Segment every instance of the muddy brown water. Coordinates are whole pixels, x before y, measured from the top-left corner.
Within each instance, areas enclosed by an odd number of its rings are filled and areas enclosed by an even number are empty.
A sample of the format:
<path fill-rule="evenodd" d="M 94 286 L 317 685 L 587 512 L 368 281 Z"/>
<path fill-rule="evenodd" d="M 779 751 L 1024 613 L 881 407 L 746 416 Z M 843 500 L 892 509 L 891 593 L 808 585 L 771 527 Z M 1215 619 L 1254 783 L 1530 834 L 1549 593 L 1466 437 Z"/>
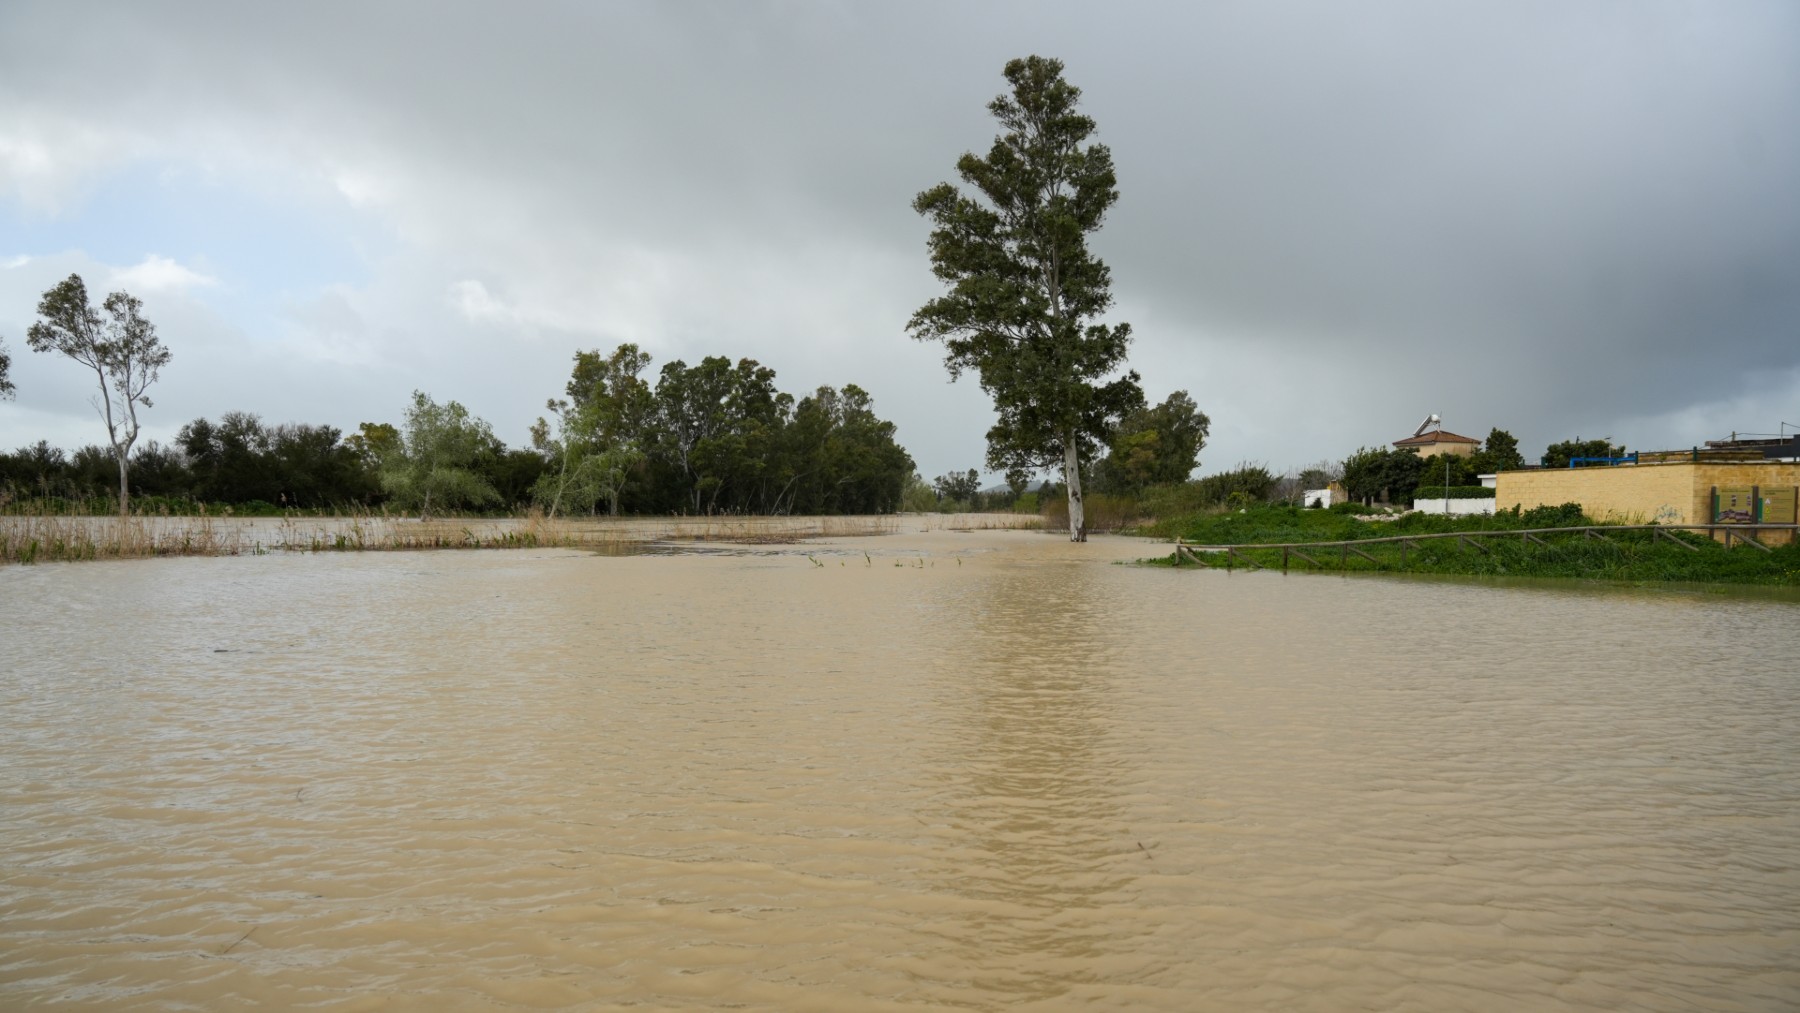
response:
<path fill-rule="evenodd" d="M 1164 570 L 1115 564 L 1154 549 L 1115 538 L 1074 546 L 1042 534 L 938 532 L 682 555 L 604 556 L 557 550 L 185 558 L 7 568 L 0 583 L 0 1007 L 462 1009 L 1778 1010 L 1800 1004 L 1800 604 L 1711 594 Z"/>

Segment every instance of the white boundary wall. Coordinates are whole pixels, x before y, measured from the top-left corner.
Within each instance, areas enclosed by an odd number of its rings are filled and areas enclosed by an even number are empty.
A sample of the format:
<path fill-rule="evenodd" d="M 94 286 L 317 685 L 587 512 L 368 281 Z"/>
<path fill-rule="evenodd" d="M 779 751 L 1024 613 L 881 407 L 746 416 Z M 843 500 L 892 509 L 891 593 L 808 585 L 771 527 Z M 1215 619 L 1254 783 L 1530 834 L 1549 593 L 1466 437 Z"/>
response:
<path fill-rule="evenodd" d="M 1458 498 L 1446 500 L 1438 497 L 1437 499 L 1416 499 L 1413 505 L 1414 509 L 1425 513 L 1459 515 L 1482 514 L 1493 515 L 1496 509 L 1496 500 L 1492 498 Z"/>

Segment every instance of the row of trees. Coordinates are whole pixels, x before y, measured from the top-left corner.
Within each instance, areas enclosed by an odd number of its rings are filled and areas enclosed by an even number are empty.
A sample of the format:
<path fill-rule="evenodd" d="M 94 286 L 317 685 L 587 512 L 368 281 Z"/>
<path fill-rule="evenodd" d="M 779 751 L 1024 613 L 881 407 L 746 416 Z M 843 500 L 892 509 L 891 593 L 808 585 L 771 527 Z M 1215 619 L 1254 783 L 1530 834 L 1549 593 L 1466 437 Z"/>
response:
<path fill-rule="evenodd" d="M 1340 477 L 1346 491 L 1353 500 L 1410 503 L 1420 485 L 1469 486 L 1478 484 L 1478 475 L 1520 468 L 1524 464 L 1515 436 L 1496 427 L 1473 455 L 1443 454 L 1424 459 L 1412 448 L 1362 448 L 1341 462 Z"/>
<path fill-rule="evenodd" d="M 331 425 L 271 424 L 242 411 L 186 423 L 171 447 L 148 442 L 126 457 L 120 492 L 202 502 L 310 509 L 387 504 L 424 515 L 451 509 L 512 509 L 535 503 L 551 513 L 876 513 L 897 510 L 913 470 L 912 458 L 895 442 L 895 425 L 876 416 L 868 393 L 855 385 L 824 387 L 798 399 L 775 388 L 775 371 L 748 359 L 707 358 L 692 367 L 679 360 L 663 365 L 654 387 L 643 377 L 651 358 L 629 343 L 609 354 L 578 352 L 564 398 L 549 401 L 550 417 L 537 420 L 529 448 L 509 448 L 461 404 L 416 392 L 399 425 L 367 422 L 347 437 Z M 54 496 L 85 499 L 107 494 L 99 463 L 117 456 L 104 448 L 84 448 L 71 455 L 42 443 L 0 456 L 0 491 L 15 498 Z"/>
<path fill-rule="evenodd" d="M 895 425 L 876 416 L 869 393 L 854 384 L 822 387 L 798 399 L 775 388 L 775 372 L 751 359 L 705 358 L 691 366 L 679 359 L 663 365 L 653 386 L 643 376 L 652 359 L 633 344 L 622 344 L 610 354 L 578 352 L 564 398 L 552 399 L 533 429 L 533 444 L 547 463 L 534 495 L 550 512 L 604 510 L 610 513 L 877 513 L 898 510 L 914 462 L 895 440 Z"/>
<path fill-rule="evenodd" d="M 378 506 L 392 499 L 384 489 L 381 460 L 367 451 L 362 433 L 343 438 L 337 427 L 305 424 L 266 425 L 256 414 L 230 411 L 216 420 L 201 418 L 184 425 L 172 445 L 146 441 L 133 451 L 128 462 L 129 490 L 135 504 L 146 509 L 190 510 L 200 504 L 229 505 L 254 512 L 281 509 L 320 510 Z M 59 500 L 89 502 L 116 497 L 116 465 L 110 448 L 90 445 L 69 453 L 43 442 L 0 455 L 0 505 L 13 500 Z M 525 502 L 542 463 L 534 453 L 509 450 L 495 442 L 474 465 L 488 487 L 512 492 L 506 503 Z M 398 432 L 392 426 L 365 424 L 364 430 Z"/>
<path fill-rule="evenodd" d="M 774 388 L 775 373 L 751 360 L 704 359 L 696 366 L 674 361 L 662 369 L 654 386 L 644 377 L 651 358 L 632 344 L 609 353 L 579 352 L 563 394 L 533 428 L 531 448 L 509 448 L 463 406 L 416 392 L 400 424 L 366 423 L 348 437 L 335 427 L 302 423 L 269 424 L 253 413 L 237 412 L 187 422 L 171 445 L 142 443 L 127 458 L 128 491 L 176 507 L 198 502 L 276 509 L 320 509 L 387 504 L 425 514 L 444 509 L 509 509 L 536 502 L 550 513 L 629 512 L 879 512 L 897 509 L 1008 509 L 1030 486 L 1030 475 L 1015 469 L 1002 489 L 983 490 L 975 468 L 926 483 L 911 471 L 911 459 L 894 440 L 894 426 L 876 416 L 867 393 L 854 385 L 821 388 L 798 401 Z M 1152 485 L 1186 480 L 1205 442 L 1210 420 L 1179 390 L 1161 404 L 1134 410 L 1112 429 L 1104 457 L 1088 466 L 1088 485 L 1102 493 L 1133 495 Z M 0 489 L 12 498 L 47 497 L 87 500 L 108 497 L 118 469 L 112 449 L 94 446 L 66 453 L 43 442 L 0 456 Z"/>
<path fill-rule="evenodd" d="M 1480 476 L 1527 466 L 1512 433 L 1495 427 L 1471 456 L 1447 454 L 1425 458 L 1411 448 L 1361 448 L 1342 461 L 1323 460 L 1280 476 L 1261 464 L 1248 463 L 1172 487 L 1157 487 L 1146 501 L 1153 514 L 1175 513 L 1225 505 L 1270 502 L 1298 503 L 1305 490 L 1322 488 L 1340 481 L 1351 499 L 1365 503 L 1384 502 L 1409 505 L 1422 487 L 1454 487 L 1476 487 Z M 1618 458 L 1628 451 L 1609 439 L 1589 440 L 1578 438 L 1550 444 L 1540 459 L 1544 467 L 1569 467 L 1573 458 Z"/>
<path fill-rule="evenodd" d="M 1345 460 L 1334 475 L 1316 467 L 1302 473 L 1300 481 L 1304 488 L 1321 488 L 1327 481 L 1341 478 L 1349 497 L 1367 502 L 1385 498 L 1392 502 L 1410 502 L 1419 486 L 1471 486 L 1477 484 L 1479 475 L 1523 468 L 1526 463 L 1511 433 L 1495 428 L 1474 455 L 1465 456 L 1448 454 L 1423 459 L 1412 449 L 1362 448 Z M 1610 438 L 1590 440 L 1579 438 L 1549 444 L 1540 459 L 1541 466 L 1552 468 L 1567 467 L 1577 458 L 1619 458 L 1628 452 L 1623 445 L 1613 443 Z"/>

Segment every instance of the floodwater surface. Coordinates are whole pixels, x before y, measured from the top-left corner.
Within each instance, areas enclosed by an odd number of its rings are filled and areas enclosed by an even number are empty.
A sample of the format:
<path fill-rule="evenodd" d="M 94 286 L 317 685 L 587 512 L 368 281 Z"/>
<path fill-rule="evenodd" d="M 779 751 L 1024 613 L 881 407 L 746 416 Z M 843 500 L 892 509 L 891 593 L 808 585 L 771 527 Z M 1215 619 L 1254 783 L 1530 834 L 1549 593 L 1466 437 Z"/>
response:
<path fill-rule="evenodd" d="M 1117 564 L 1155 548 L 1111 538 L 1077 546 L 1040 533 L 936 532 L 688 555 L 606 556 L 551 550 L 188 558 L 7 568 L 0 586 L 0 1007 L 197 1009 L 263 1007 L 486 1009 L 1781 1010 L 1800 1001 L 1800 605 L 1719 595 L 1183 571 Z"/>

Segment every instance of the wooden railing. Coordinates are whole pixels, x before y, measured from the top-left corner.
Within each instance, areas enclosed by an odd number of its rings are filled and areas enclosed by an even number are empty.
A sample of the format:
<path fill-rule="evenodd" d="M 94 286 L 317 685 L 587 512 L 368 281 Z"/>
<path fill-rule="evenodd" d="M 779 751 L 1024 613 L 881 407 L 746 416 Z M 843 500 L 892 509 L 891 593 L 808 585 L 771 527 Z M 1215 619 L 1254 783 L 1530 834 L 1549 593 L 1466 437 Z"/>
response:
<path fill-rule="evenodd" d="M 1699 547 L 1675 536 L 1675 531 L 1703 531 L 1716 540 L 1722 531 L 1725 548 L 1731 548 L 1734 541 L 1771 553 L 1771 547 L 1757 540 L 1750 532 L 1789 531 L 1800 537 L 1800 524 L 1676 524 L 1598 525 L 1507 530 L 1503 529 L 1405 535 L 1334 541 L 1216 545 L 1189 544 L 1176 537 L 1174 553 L 1177 565 L 1189 558 L 1199 563 L 1199 553 L 1226 553 L 1227 565 L 1238 560 L 1253 568 L 1263 568 L 1246 554 L 1251 551 L 1281 550 L 1281 568 L 1286 571 L 1293 556 L 1319 569 L 1325 565 L 1308 553 L 1322 554 L 1329 549 L 1338 549 L 1340 566 L 1347 566 L 1352 553 L 1374 563 L 1381 562 L 1362 547 L 1398 544 L 1402 566 L 1406 564 L 1409 551 L 1419 549 L 1424 541 L 1457 539 L 1459 548 L 1471 548 L 1484 553 L 1492 551 L 1479 540 L 1518 538 L 1522 544 L 1549 547 L 1550 543 L 1538 536 L 1556 534 L 1580 534 L 1584 540 L 1612 541 L 1606 535 L 1624 531 L 1652 531 L 1652 542 L 1664 539 L 1695 552 Z"/>

